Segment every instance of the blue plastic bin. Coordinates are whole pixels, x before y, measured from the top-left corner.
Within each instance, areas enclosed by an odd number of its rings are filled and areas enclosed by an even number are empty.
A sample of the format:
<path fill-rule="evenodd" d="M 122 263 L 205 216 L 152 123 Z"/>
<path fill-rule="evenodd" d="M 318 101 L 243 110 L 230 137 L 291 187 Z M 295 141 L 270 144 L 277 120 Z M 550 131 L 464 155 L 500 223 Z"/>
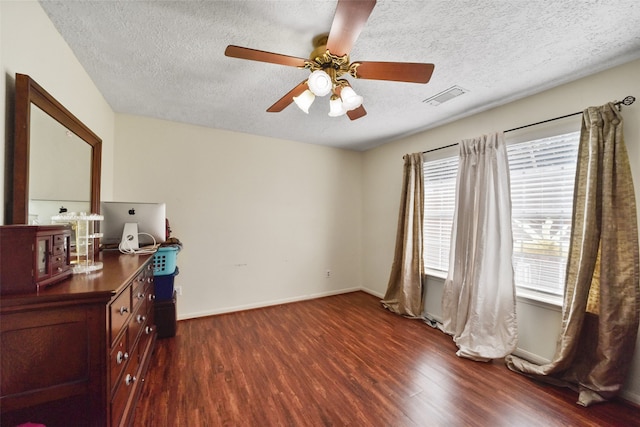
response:
<path fill-rule="evenodd" d="M 169 275 L 154 276 L 154 281 L 155 297 L 157 301 L 164 301 L 173 299 L 174 287 L 174 282 L 175 276 L 179 274 L 179 270 L 177 266 L 173 273 Z"/>
<path fill-rule="evenodd" d="M 154 276 L 158 276 L 171 275 L 175 272 L 176 268 L 177 259 L 177 255 L 179 251 L 179 247 L 171 246 L 164 247 L 160 247 L 154 255 L 153 262 Z"/>

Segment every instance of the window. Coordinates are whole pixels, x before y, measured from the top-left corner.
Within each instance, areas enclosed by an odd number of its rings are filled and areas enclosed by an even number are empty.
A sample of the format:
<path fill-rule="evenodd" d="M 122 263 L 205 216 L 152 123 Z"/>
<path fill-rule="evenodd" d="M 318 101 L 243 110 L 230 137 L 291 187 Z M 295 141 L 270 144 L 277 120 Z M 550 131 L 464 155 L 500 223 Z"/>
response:
<path fill-rule="evenodd" d="M 509 144 L 507 147 L 510 169 L 514 250 L 513 260 L 516 284 L 519 288 L 556 296 L 563 295 L 572 216 L 573 196 L 579 133 L 575 132 L 557 136 L 519 143 Z"/>
<path fill-rule="evenodd" d="M 516 285 L 519 293 L 534 297 L 559 297 L 563 294 L 571 224 L 574 184 L 579 135 L 578 131 L 558 135 L 507 144 L 510 171 L 514 249 L 513 261 Z M 425 212 L 424 217 L 424 264 L 428 271 L 447 273 L 454 208 L 458 156 L 446 158 L 424 162 Z"/>
<path fill-rule="evenodd" d="M 423 245 L 424 263 L 426 269 L 445 273 L 448 269 L 452 225 L 455 203 L 455 192 L 458 161 L 458 156 L 431 161 L 424 161 L 423 166 L 424 190 Z"/>

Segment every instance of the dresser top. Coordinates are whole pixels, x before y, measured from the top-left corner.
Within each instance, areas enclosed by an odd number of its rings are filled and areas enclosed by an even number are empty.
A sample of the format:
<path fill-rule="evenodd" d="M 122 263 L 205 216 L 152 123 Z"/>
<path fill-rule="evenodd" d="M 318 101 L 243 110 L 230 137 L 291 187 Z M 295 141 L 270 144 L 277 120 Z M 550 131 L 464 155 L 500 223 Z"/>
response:
<path fill-rule="evenodd" d="M 145 266 L 153 254 L 122 254 L 117 251 L 102 251 L 95 261 L 103 262 L 103 269 L 94 272 L 75 274 L 69 278 L 33 293 L 13 295 L 3 295 L 0 299 L 0 306 L 3 310 L 27 304 L 35 304 L 58 303 L 66 301 L 70 303 L 81 303 L 87 300 L 95 301 L 102 300 L 107 301 L 120 292 L 128 282 L 134 278 Z"/>

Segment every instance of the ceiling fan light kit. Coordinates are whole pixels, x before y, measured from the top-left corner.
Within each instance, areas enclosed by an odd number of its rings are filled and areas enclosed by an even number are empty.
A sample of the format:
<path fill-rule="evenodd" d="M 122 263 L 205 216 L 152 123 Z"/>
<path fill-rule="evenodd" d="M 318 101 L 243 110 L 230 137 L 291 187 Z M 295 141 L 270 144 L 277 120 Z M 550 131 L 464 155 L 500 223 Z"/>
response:
<path fill-rule="evenodd" d="M 363 102 L 363 97 L 358 95 L 354 91 L 345 80 L 337 80 L 331 75 L 322 70 L 314 70 L 306 81 L 308 89 L 298 96 L 294 96 L 293 100 L 300 109 L 307 114 L 316 96 L 325 96 L 331 93 L 329 117 L 338 117 L 361 106 Z"/>
<path fill-rule="evenodd" d="M 428 83 L 434 70 L 433 64 L 421 63 L 377 62 L 362 61 L 350 63 L 349 52 L 367 21 L 376 3 L 376 0 L 338 0 L 337 6 L 329 35 L 323 34 L 315 37 L 313 41 L 314 48 L 308 60 L 270 52 L 230 45 L 225 49 L 225 55 L 232 57 L 307 69 L 311 71 L 309 78 L 290 91 L 269 108 L 267 112 L 280 112 L 290 104 L 295 103 L 307 114 L 316 96 L 324 96 L 331 93 L 329 117 L 337 117 L 346 114 L 353 121 L 366 115 L 363 105 L 363 97 L 356 94 L 347 80 L 338 78 L 346 74 L 354 78 L 419 83 Z"/>

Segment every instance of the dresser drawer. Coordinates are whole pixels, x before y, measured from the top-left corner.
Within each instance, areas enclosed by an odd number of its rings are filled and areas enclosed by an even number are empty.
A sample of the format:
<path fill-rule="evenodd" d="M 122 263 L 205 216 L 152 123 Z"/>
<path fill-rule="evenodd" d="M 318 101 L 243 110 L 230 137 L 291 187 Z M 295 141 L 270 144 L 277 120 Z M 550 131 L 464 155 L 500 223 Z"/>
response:
<path fill-rule="evenodd" d="M 147 280 L 142 273 L 133 283 L 134 288 L 132 293 L 132 297 L 134 310 L 138 307 L 138 305 L 145 301 L 147 297 L 146 290 L 146 286 Z"/>
<path fill-rule="evenodd" d="M 137 379 L 135 376 L 136 373 L 127 368 L 122 376 L 116 385 L 116 391 L 110 405 L 111 417 L 111 426 L 118 426 L 120 425 L 129 399 L 136 385 Z"/>
<path fill-rule="evenodd" d="M 52 244 L 50 257 L 51 261 L 51 269 L 52 277 L 65 272 L 71 270 L 70 259 L 68 251 L 69 251 L 70 239 L 70 233 L 52 234 Z"/>
<path fill-rule="evenodd" d="M 54 246 L 64 246 L 67 238 L 65 234 L 55 234 L 53 237 L 53 242 Z"/>
<path fill-rule="evenodd" d="M 66 255 L 66 249 L 65 240 L 66 240 L 63 236 L 57 235 L 53 235 L 54 243 L 52 247 L 52 253 L 54 256 L 59 255 Z M 61 242 L 57 241 L 61 239 Z"/>
<path fill-rule="evenodd" d="M 136 343 L 141 330 L 146 326 L 147 322 L 147 318 L 146 303 L 142 303 L 142 304 L 131 319 L 128 326 L 129 330 L 130 339 L 132 344 Z"/>
<path fill-rule="evenodd" d="M 149 322 L 147 322 L 142 331 L 139 342 L 137 348 L 139 356 L 139 360 L 141 363 L 144 356 L 145 351 L 149 345 L 149 341 L 154 337 L 155 331 L 155 325 Z"/>
<path fill-rule="evenodd" d="M 126 324 L 132 311 L 131 296 L 131 287 L 130 285 L 110 304 L 110 316 L 109 320 L 110 340 L 110 345 L 113 346 L 120 332 Z"/>
<path fill-rule="evenodd" d="M 71 267 L 69 264 L 69 258 L 66 247 L 63 243 L 59 245 L 54 245 L 52 249 L 51 260 L 51 267 L 53 275 L 58 274 L 70 269 Z M 53 238 L 58 237 L 57 235 Z"/>
<path fill-rule="evenodd" d="M 111 350 L 110 357 L 110 387 L 109 389 L 112 395 L 120 379 L 127 362 L 130 358 L 129 347 L 129 334 L 126 332 L 120 336 Z"/>

